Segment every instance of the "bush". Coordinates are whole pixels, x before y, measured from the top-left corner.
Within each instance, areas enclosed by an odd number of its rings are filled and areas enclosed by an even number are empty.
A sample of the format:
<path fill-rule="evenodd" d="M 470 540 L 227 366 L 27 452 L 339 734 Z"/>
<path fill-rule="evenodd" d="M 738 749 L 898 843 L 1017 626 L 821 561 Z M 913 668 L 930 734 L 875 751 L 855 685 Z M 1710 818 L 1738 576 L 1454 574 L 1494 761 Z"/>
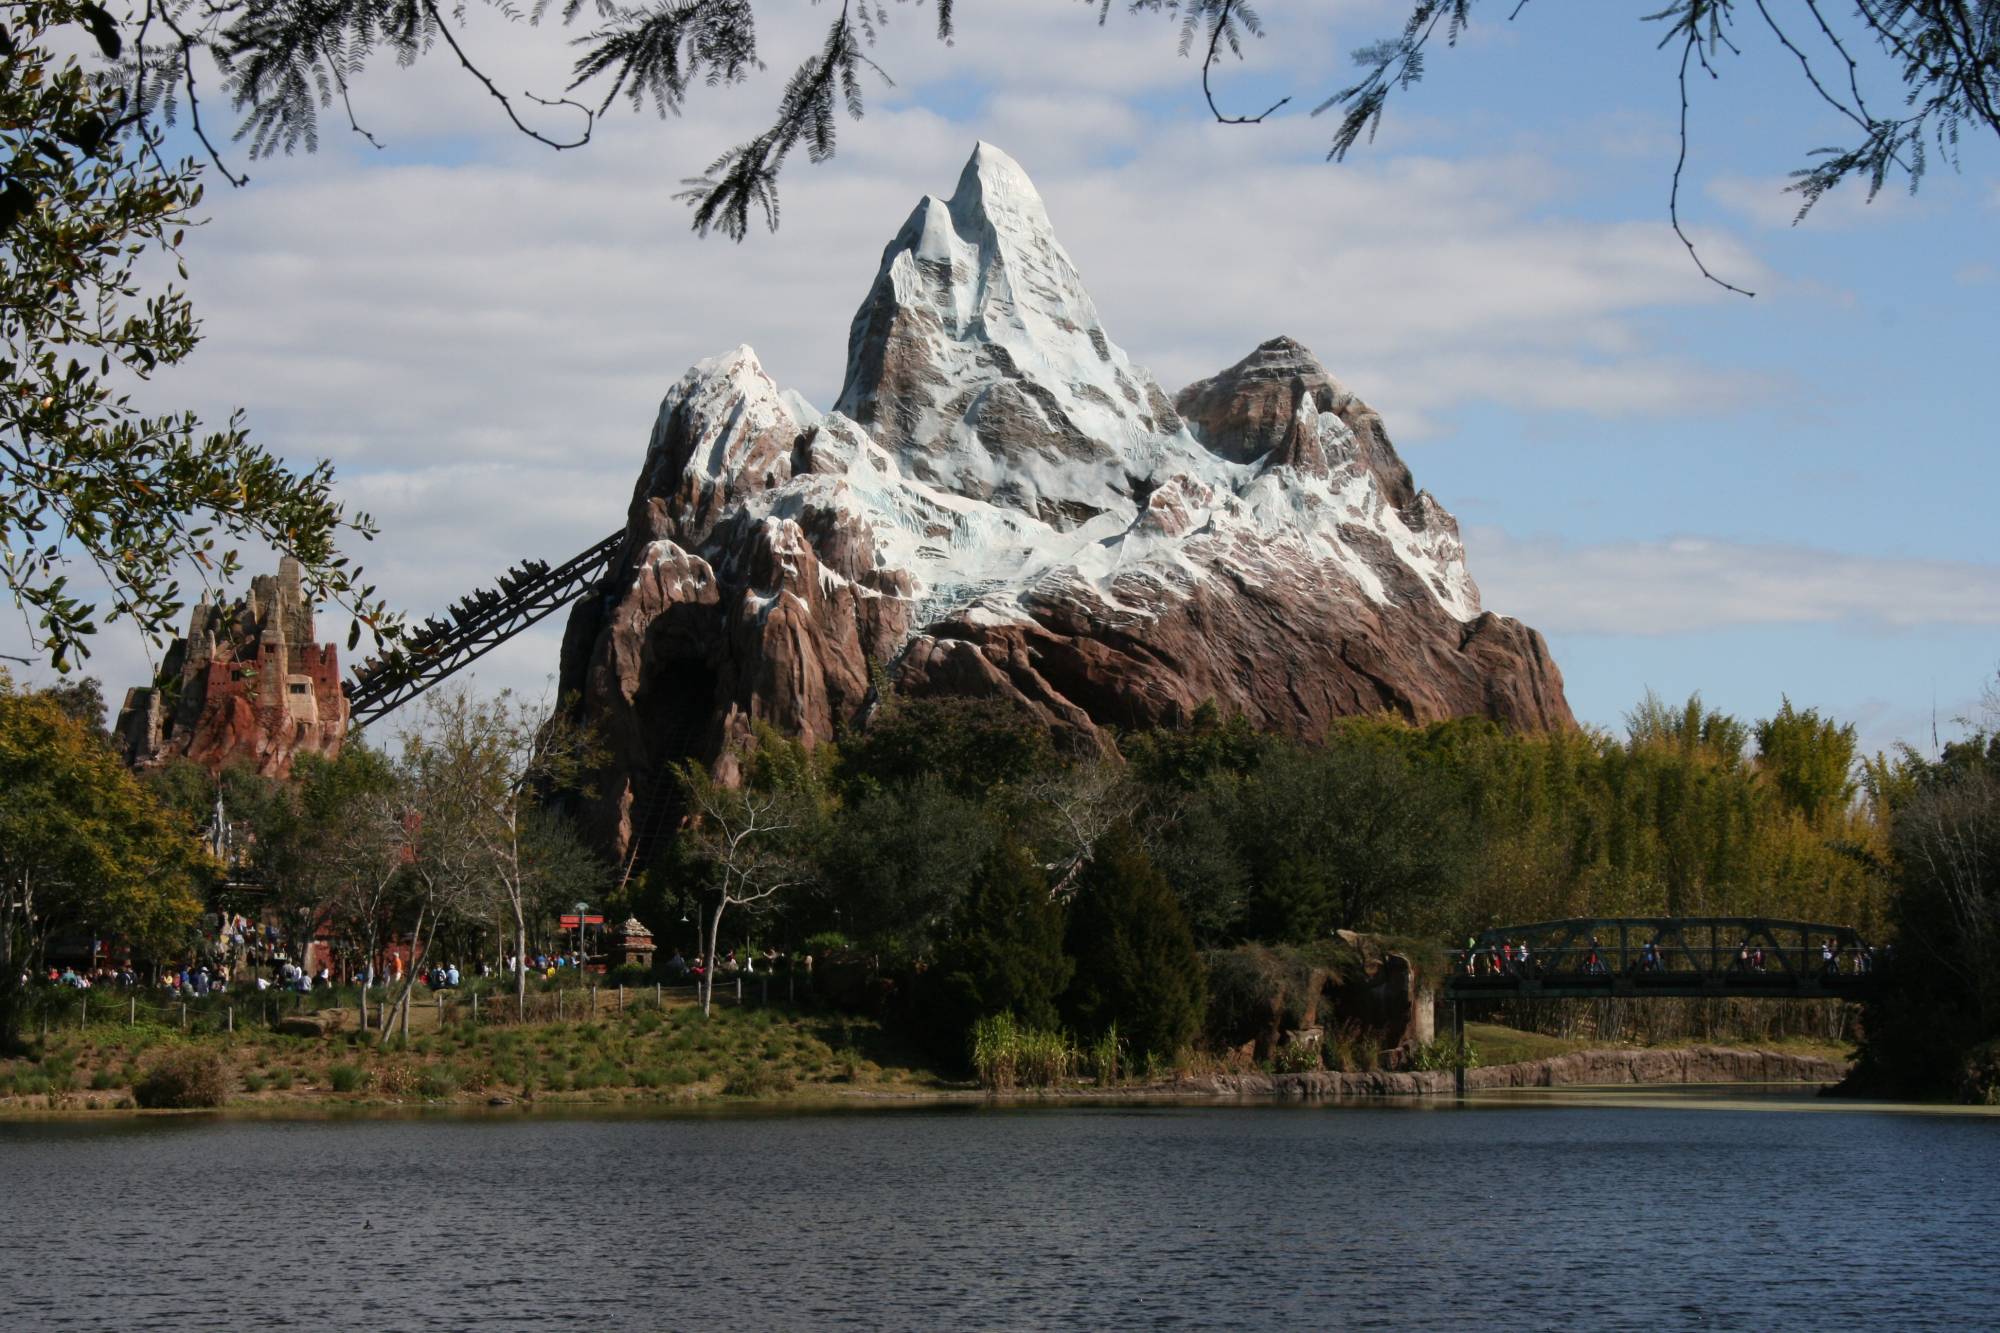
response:
<path fill-rule="evenodd" d="M 1099 1085 L 1108 1085 L 1117 1082 L 1128 1070 L 1125 1047 L 1114 1022 L 1110 1028 L 1092 1043 L 1083 1055 Z"/>
<path fill-rule="evenodd" d="M 1410 1067 L 1418 1071 L 1450 1070 L 1461 1067 L 1476 1068 L 1481 1063 L 1477 1047 L 1467 1038 L 1461 1048 L 1450 1036 L 1440 1035 L 1430 1041 L 1416 1046 L 1411 1052 Z"/>
<path fill-rule="evenodd" d="M 351 1064 L 336 1064 L 328 1070 L 329 1085 L 335 1093 L 350 1093 L 358 1091 L 365 1085 L 366 1076 L 363 1070 Z"/>
<path fill-rule="evenodd" d="M 139 1107 L 151 1109 L 182 1109 L 219 1107 L 225 1102 L 226 1090 L 221 1061 L 212 1053 L 190 1049 L 171 1052 L 157 1061 L 134 1087 L 134 1095 Z"/>
<path fill-rule="evenodd" d="M 407 1058 L 396 1058 L 384 1061 L 375 1074 L 376 1085 L 385 1094 L 395 1097 L 409 1096 L 417 1091 L 421 1076 L 420 1068 L 417 1063 Z"/>
<path fill-rule="evenodd" d="M 1272 1054 L 1271 1064 L 1273 1073 L 1285 1074 L 1308 1072 L 1322 1068 L 1322 1053 L 1317 1043 L 1293 1042 L 1278 1047 Z"/>
<path fill-rule="evenodd" d="M 767 1097 L 792 1091 L 794 1083 L 790 1076 L 763 1066 L 755 1066 L 731 1075 L 723 1086 L 723 1095 L 750 1097 Z"/>
<path fill-rule="evenodd" d="M 653 975 L 652 970 L 635 963 L 625 963 L 607 972 L 602 983 L 605 987 L 614 989 L 620 986 L 635 988 L 652 985 Z"/>
<path fill-rule="evenodd" d="M 458 1071 L 448 1065 L 434 1065 L 424 1070 L 417 1079 L 416 1089 L 422 1096 L 433 1099 L 447 1097 L 458 1091 L 461 1081 Z"/>
<path fill-rule="evenodd" d="M 803 952 L 816 958 L 850 951 L 853 947 L 852 941 L 843 933 L 836 931 L 822 931 L 807 937 L 803 945 Z"/>

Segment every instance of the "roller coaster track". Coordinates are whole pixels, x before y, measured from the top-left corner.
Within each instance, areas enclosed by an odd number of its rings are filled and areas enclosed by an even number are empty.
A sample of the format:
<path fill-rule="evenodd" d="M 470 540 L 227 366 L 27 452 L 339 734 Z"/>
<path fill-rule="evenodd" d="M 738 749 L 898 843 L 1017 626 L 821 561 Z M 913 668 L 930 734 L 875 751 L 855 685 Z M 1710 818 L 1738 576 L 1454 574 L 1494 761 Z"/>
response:
<path fill-rule="evenodd" d="M 460 671 L 501 644 L 578 599 L 598 585 L 624 539 L 622 528 L 557 567 L 533 559 L 509 570 L 492 589 L 479 589 L 454 604 L 443 619 L 432 617 L 414 629 L 399 648 L 380 658 L 371 658 L 356 669 L 346 687 L 351 723 L 365 727 Z"/>

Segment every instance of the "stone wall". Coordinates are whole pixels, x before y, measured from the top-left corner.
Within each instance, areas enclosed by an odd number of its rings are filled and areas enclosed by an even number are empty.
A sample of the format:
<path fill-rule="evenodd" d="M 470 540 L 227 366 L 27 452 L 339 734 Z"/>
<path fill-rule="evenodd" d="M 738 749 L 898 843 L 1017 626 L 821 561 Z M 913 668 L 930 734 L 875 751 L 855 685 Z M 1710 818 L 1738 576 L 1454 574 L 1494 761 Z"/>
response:
<path fill-rule="evenodd" d="M 1844 1062 L 1769 1050 L 1704 1046 L 1682 1048 L 1587 1050 L 1535 1061 L 1471 1069 L 1466 1074 L 1467 1092 L 1550 1087 L 1754 1083 L 1834 1084 L 1846 1076 L 1849 1066 Z M 1368 1097 L 1452 1095 L 1455 1085 L 1452 1071 L 1384 1071 L 1348 1072 L 1319 1071 L 1278 1075 L 1259 1073 L 1224 1074 L 1192 1081 L 1198 1088 L 1226 1095 L 1289 1097 L 1310 1100 Z"/>

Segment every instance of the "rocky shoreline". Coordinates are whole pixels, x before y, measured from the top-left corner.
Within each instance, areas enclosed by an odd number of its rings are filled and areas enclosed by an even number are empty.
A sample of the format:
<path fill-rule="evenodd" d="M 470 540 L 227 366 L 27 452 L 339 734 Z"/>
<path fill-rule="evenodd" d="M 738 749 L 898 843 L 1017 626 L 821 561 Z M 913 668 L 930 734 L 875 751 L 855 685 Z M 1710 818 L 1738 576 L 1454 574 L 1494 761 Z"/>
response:
<path fill-rule="evenodd" d="M 1532 1061 L 1467 1070 L 1467 1092 L 1576 1086 L 1766 1083 L 1836 1084 L 1850 1069 L 1848 1062 L 1771 1050 L 1710 1046 L 1678 1048 L 1584 1050 Z M 1452 1070 L 1219 1074 L 1193 1082 L 1215 1095 L 1313 1100 L 1378 1097 L 1450 1096 L 1456 1088 Z"/>

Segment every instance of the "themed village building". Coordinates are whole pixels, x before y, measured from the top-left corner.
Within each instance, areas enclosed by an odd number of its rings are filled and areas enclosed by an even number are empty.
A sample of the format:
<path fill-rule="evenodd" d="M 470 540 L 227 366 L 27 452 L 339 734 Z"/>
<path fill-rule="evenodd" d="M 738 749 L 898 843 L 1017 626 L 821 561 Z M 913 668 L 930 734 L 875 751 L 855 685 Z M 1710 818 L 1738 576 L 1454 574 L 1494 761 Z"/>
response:
<path fill-rule="evenodd" d="M 337 756 L 348 726 L 348 712 L 335 645 L 317 643 L 312 604 L 303 593 L 300 563 L 286 556 L 275 576 L 255 576 L 247 597 L 233 604 L 212 603 L 206 596 L 192 609 L 188 633 L 169 648 L 161 675 L 170 688 L 136 687 L 127 692 L 115 729 L 128 763 L 137 769 L 156 766 L 177 755 L 190 758 L 215 773 L 240 760 L 264 776 L 286 777 L 298 752 Z"/>

